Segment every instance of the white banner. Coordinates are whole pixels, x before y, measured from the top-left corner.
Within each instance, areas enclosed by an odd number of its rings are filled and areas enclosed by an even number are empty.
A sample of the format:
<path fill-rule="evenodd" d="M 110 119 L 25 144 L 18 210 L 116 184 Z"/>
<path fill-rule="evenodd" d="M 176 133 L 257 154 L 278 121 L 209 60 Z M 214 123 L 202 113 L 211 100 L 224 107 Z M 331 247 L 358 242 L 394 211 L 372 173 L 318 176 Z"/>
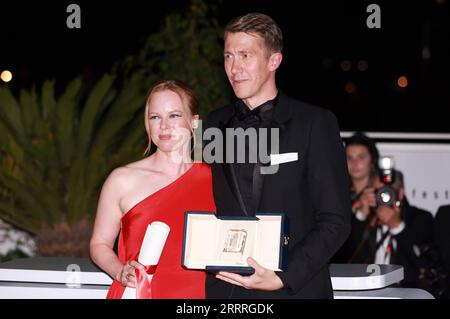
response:
<path fill-rule="evenodd" d="M 426 144 L 376 143 L 380 152 L 380 156 L 393 156 L 395 163 L 395 168 L 403 172 L 404 178 L 406 195 L 411 205 L 428 210 L 435 215 L 439 206 L 450 203 L 450 144 Z"/>

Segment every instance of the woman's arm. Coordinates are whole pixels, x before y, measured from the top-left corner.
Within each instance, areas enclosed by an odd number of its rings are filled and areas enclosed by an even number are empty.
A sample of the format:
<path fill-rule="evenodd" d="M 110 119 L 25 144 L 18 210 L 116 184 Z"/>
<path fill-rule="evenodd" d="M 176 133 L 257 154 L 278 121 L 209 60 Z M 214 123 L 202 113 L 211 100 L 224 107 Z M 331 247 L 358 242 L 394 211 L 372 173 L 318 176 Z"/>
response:
<path fill-rule="evenodd" d="M 121 174 L 115 169 L 109 176 L 103 185 L 99 199 L 93 233 L 90 243 L 90 252 L 92 260 L 103 270 L 113 278 L 118 280 L 124 266 L 120 261 L 118 257 L 113 250 L 114 243 L 120 230 L 120 226 L 122 214 L 120 207 L 120 199 L 123 193 L 123 188 L 121 184 Z"/>

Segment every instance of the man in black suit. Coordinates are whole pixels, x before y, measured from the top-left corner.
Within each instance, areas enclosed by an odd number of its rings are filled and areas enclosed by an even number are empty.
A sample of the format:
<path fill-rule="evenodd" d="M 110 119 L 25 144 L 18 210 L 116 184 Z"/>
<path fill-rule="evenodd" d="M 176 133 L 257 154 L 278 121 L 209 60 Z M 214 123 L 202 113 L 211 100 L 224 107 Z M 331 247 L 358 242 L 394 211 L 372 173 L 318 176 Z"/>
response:
<path fill-rule="evenodd" d="M 225 137 L 225 129 L 259 129 L 263 128 L 278 129 L 279 134 L 278 145 L 278 167 L 270 173 L 270 169 L 276 166 L 272 156 L 270 166 L 259 159 L 255 164 L 248 159 L 243 163 L 236 163 L 236 151 L 232 163 L 212 163 L 213 186 L 218 216 L 253 216 L 258 212 L 284 212 L 289 220 L 289 239 L 286 271 L 277 272 L 264 268 L 251 258 L 247 260 L 249 265 L 255 269 L 254 274 L 247 276 L 226 272 L 207 275 L 206 298 L 332 298 L 333 294 L 328 266 L 329 260 L 349 235 L 351 210 L 349 178 L 344 151 L 336 118 L 331 112 L 292 99 L 278 91 L 275 81 L 275 74 L 282 60 L 282 33 L 276 23 L 267 15 L 252 13 L 232 20 L 225 28 L 224 65 L 227 76 L 238 99 L 235 103 L 211 112 L 207 117 L 206 128 L 219 128 Z M 255 145 L 245 144 L 247 151 Z M 264 167 L 269 170 L 263 175 Z M 224 147 L 224 153 L 230 152 Z M 230 141 L 225 139 L 225 146 Z"/>

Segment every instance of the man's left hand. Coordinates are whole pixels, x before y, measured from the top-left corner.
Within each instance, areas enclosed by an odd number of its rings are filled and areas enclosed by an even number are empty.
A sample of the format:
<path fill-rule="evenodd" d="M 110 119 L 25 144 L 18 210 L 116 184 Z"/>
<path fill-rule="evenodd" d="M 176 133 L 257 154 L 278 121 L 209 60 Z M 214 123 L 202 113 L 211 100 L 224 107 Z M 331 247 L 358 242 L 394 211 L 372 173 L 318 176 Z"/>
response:
<path fill-rule="evenodd" d="M 220 271 L 215 277 L 229 283 L 243 287 L 247 289 L 254 289 L 267 291 L 271 291 L 281 289 L 283 286 L 281 279 L 277 276 L 275 272 L 263 267 L 256 262 L 253 258 L 249 257 L 247 260 L 248 265 L 255 269 L 255 272 L 250 276 L 242 276 L 238 274 L 227 272 Z"/>

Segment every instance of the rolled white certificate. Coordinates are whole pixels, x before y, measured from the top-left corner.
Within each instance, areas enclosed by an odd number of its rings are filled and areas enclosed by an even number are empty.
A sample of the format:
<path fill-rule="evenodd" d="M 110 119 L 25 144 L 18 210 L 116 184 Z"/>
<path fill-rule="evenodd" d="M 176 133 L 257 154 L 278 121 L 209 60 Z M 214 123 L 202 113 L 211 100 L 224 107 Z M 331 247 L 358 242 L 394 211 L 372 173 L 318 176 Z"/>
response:
<path fill-rule="evenodd" d="M 170 227 L 166 224 L 162 222 L 156 221 L 148 225 L 141 247 L 140 252 L 138 259 L 139 263 L 145 266 L 156 266 L 158 263 L 167 238 L 170 231 Z M 134 288 L 126 287 L 121 299 L 136 299 L 136 289 Z M 153 274 L 147 274 L 149 281 L 151 281 Z"/>

